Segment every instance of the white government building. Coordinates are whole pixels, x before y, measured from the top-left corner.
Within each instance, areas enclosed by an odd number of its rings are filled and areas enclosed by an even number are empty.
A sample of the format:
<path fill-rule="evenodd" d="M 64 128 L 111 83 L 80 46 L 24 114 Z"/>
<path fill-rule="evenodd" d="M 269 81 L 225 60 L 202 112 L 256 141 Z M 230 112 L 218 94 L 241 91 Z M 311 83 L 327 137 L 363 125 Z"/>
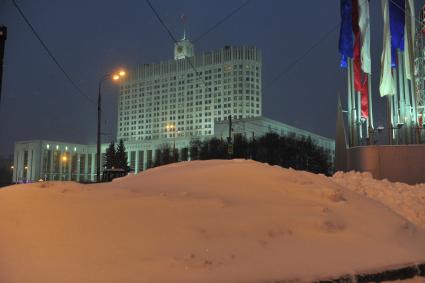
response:
<path fill-rule="evenodd" d="M 261 116 L 262 112 L 262 78 L 261 70 L 262 64 L 261 53 L 257 48 L 245 46 L 239 47 L 228 46 L 214 51 L 195 54 L 193 44 L 184 36 L 174 47 L 174 60 L 150 64 L 143 64 L 131 72 L 120 88 L 118 111 L 117 140 L 123 139 L 128 153 L 128 161 L 131 168 L 135 173 L 145 170 L 152 164 L 157 150 L 166 144 L 175 145 L 177 150 L 187 150 L 190 142 L 193 138 L 227 137 L 229 132 L 227 117 L 231 114 L 233 125 L 233 134 L 242 134 L 248 137 L 259 136 L 271 131 L 281 135 L 294 134 L 300 137 L 311 137 L 313 141 L 334 154 L 334 140 L 323 137 Z M 21 141 L 15 143 L 13 182 L 35 181 L 40 179 L 56 180 L 94 181 L 96 177 L 96 145 L 75 144 L 62 142 L 41 140 Z M 103 144 L 101 150 L 103 155 L 109 144 Z"/>

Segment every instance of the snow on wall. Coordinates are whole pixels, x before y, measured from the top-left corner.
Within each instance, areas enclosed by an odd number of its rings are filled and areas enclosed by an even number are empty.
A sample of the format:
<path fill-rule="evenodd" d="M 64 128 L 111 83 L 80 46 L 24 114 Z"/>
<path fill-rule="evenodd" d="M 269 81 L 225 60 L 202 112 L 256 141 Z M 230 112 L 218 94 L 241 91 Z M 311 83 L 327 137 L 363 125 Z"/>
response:
<path fill-rule="evenodd" d="M 421 262 L 425 260 L 425 231 L 417 227 L 383 204 L 343 187 L 328 177 L 242 160 L 211 160 L 186 162 L 160 167 L 103 184 L 83 185 L 70 182 L 49 182 L 10 186 L 0 190 L 0 282 L 14 283 L 39 282 L 107 282 L 269 282 L 274 280 L 322 278 L 410 262 Z"/>

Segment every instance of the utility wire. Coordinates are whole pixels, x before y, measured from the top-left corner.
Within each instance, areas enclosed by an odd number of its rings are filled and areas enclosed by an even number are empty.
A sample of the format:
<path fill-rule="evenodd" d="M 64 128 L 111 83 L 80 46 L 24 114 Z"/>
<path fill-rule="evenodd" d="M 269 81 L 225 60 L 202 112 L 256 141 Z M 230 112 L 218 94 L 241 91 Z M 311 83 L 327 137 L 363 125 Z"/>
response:
<path fill-rule="evenodd" d="M 316 42 L 309 48 L 299 57 L 297 58 L 291 63 L 280 73 L 262 89 L 265 90 L 269 88 L 275 83 L 279 80 L 285 75 L 292 70 L 293 66 L 294 67 L 301 61 L 310 54 L 310 52 L 314 50 L 316 48 L 330 36 L 339 27 L 340 23 L 338 23 L 329 30 Z"/>
<path fill-rule="evenodd" d="M 17 10 L 31 30 L 34 35 L 38 40 L 50 57 L 65 76 L 68 80 L 71 83 L 81 96 L 85 97 L 87 100 L 94 104 L 96 104 L 96 102 L 81 90 L 81 89 L 72 79 L 50 50 L 47 45 L 41 38 L 33 26 L 20 8 L 16 1 L 15 0 L 11 0 L 13 4 Z"/>
<path fill-rule="evenodd" d="M 230 18 L 234 15 L 240 10 L 246 6 L 251 2 L 251 0 L 247 0 L 240 6 L 232 11 L 222 19 L 214 25 L 212 26 L 202 34 L 192 41 L 195 43 L 199 41 L 205 36 L 222 24 L 224 22 Z"/>
<path fill-rule="evenodd" d="M 150 1 L 151 0 L 146 0 L 147 3 L 155 15 L 158 20 L 164 28 L 170 37 L 174 42 L 175 43 L 177 43 L 177 40 L 172 33 L 159 14 L 153 6 Z M 185 59 L 193 70 L 194 70 L 195 74 L 199 76 L 202 80 L 202 82 L 206 87 L 205 81 L 204 83 L 203 77 L 201 77 L 199 72 L 197 71 L 195 67 L 187 56 L 185 56 Z"/>
<path fill-rule="evenodd" d="M 403 8 L 397 3 L 393 0 L 389 0 L 393 5 L 402 11 L 404 15 L 408 14 L 409 16 L 413 16 L 411 15 L 410 14 L 410 10 L 409 13 L 406 13 L 406 10 Z M 419 19 L 415 17 L 417 16 L 413 15 L 414 20 L 418 23 L 421 24 L 422 24 L 422 21 Z"/>
<path fill-rule="evenodd" d="M 291 71 L 293 67 L 309 55 L 309 53 L 317 47 L 329 37 L 340 25 L 339 21 L 335 26 L 334 26 L 328 31 L 315 43 L 309 48 L 299 57 L 296 59 L 291 63 L 279 74 L 263 88 L 265 90 L 272 86 L 275 83 L 290 71 Z M 369 0 L 363 0 L 362 4 L 367 1 Z M 392 0 L 388 0 L 392 2 L 394 1 Z"/>

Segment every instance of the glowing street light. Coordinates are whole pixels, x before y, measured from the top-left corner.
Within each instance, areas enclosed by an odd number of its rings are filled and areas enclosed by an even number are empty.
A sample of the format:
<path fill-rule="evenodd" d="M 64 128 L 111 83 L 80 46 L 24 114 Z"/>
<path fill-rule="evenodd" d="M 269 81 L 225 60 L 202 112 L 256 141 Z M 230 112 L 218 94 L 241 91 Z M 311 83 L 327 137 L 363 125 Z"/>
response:
<path fill-rule="evenodd" d="M 102 84 L 105 80 L 110 79 L 114 81 L 118 81 L 124 77 L 125 77 L 126 73 L 124 70 L 120 70 L 115 73 L 109 73 L 105 75 L 99 80 L 98 86 L 98 90 L 97 117 L 97 149 L 96 166 L 97 164 L 96 173 L 96 178 L 97 182 L 100 182 L 100 159 L 101 151 L 100 147 L 101 143 L 101 90 Z"/>
<path fill-rule="evenodd" d="M 167 124 L 166 127 L 167 131 L 173 131 L 173 158 L 175 162 L 177 161 L 176 158 L 176 152 L 175 148 L 176 138 L 176 128 L 174 124 Z"/>

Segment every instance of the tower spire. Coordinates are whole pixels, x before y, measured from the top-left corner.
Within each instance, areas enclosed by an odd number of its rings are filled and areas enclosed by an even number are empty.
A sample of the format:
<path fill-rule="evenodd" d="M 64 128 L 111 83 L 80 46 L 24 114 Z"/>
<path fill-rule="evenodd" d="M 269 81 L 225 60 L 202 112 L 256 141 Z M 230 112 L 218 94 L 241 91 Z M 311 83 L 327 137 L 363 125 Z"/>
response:
<path fill-rule="evenodd" d="M 187 18 L 185 14 L 182 14 L 181 16 L 181 20 L 183 27 L 183 36 L 182 40 L 186 40 L 186 26 Z"/>
<path fill-rule="evenodd" d="M 183 38 L 179 41 L 175 43 L 174 54 L 174 59 L 177 60 L 187 58 L 194 56 L 194 49 L 193 45 L 190 41 L 186 36 L 186 17 L 183 13 L 181 16 L 181 20 L 183 27 Z"/>

